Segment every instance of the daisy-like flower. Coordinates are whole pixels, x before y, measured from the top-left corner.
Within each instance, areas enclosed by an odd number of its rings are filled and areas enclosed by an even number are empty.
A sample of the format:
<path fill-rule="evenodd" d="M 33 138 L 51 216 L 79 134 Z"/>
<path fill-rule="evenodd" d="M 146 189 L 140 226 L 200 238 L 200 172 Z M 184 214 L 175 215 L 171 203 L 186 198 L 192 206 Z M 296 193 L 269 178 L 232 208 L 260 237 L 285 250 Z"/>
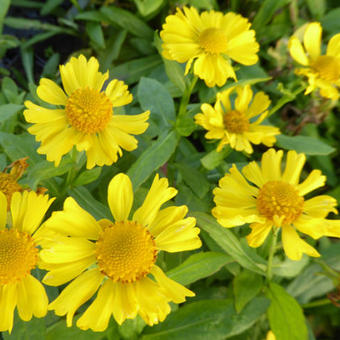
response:
<path fill-rule="evenodd" d="M 85 330 L 90 328 L 95 331 L 106 330 L 111 314 L 120 325 L 125 319 L 134 319 L 138 313 L 149 326 L 164 320 L 170 310 L 169 302 L 183 303 L 186 296 L 194 296 L 194 293 L 167 277 L 159 266 L 155 264 L 159 251 L 176 252 L 195 249 L 202 245 L 198 235 L 199 229 L 195 227 L 195 219 L 191 217 L 186 218 L 187 206 L 172 206 L 160 210 L 160 206 L 176 195 L 177 190 L 168 186 L 168 179 L 156 176 L 142 206 L 136 210 L 131 219 L 129 217 L 133 201 L 133 190 L 129 177 L 123 174 L 118 174 L 111 181 L 108 188 L 108 203 L 115 222 L 104 219 L 97 222 L 90 214 L 85 211 L 71 198 L 66 199 L 63 211 L 53 213 L 52 217 L 44 224 L 44 232 L 47 238 L 48 233 L 55 233 L 50 237 L 51 241 L 45 241 L 41 255 L 45 268 L 50 271 L 42 281 L 49 285 L 57 286 L 73 280 L 48 307 L 58 315 L 66 315 L 67 325 L 71 326 L 73 317 L 78 308 L 93 296 L 98 289 L 97 296 L 77 322 L 78 327 Z"/>
<path fill-rule="evenodd" d="M 6 227 L 7 215 L 7 198 L 0 190 L 0 312 L 0 331 L 7 331 L 11 332 L 13 326 L 14 310 L 16 306 L 20 318 L 25 321 L 30 321 L 33 315 L 40 318 L 45 316 L 47 312 L 48 299 L 44 287 L 35 277 L 31 275 L 31 271 L 38 266 L 38 258 L 39 230 L 37 230 L 46 212 L 54 199 L 49 199 L 47 195 L 38 195 L 34 192 L 23 191 L 23 193 L 15 192 L 12 196 L 10 210 L 11 227 Z"/>
<path fill-rule="evenodd" d="M 264 144 L 271 147 L 276 141 L 275 135 L 280 133 L 279 129 L 275 127 L 260 124 L 268 115 L 268 108 L 271 102 L 268 96 L 263 92 L 258 92 L 254 97 L 250 85 L 233 87 L 217 94 L 217 99 L 214 107 L 206 103 L 201 106 L 202 113 L 197 114 L 194 121 L 208 131 L 204 136 L 208 139 L 221 139 L 217 147 L 217 151 L 221 151 L 225 145 L 230 145 L 231 148 L 249 153 L 253 152 L 252 144 Z M 234 105 L 230 102 L 230 95 L 235 91 L 237 95 Z"/>
<path fill-rule="evenodd" d="M 259 45 L 255 39 L 255 31 L 249 29 L 251 25 L 246 18 L 232 12 L 225 14 L 221 12 L 209 11 L 204 11 L 200 15 L 195 7 L 183 7 L 183 9 L 177 8 L 176 14 L 168 16 L 160 34 L 163 41 L 163 56 L 168 59 L 183 63 L 187 63 L 185 73 L 188 73 L 193 61 L 195 61 L 193 68 L 194 74 L 203 79 L 208 87 L 212 87 L 216 85 L 223 86 L 230 77 L 236 80 L 236 76 L 230 61 L 232 60 L 244 65 L 254 65 L 258 60 L 257 53 L 259 49 Z"/>
<path fill-rule="evenodd" d="M 304 66 L 304 68 L 299 68 L 295 70 L 295 74 L 306 76 L 308 79 L 308 86 L 305 92 L 306 95 L 316 89 L 320 89 L 320 95 L 326 98 L 335 100 L 339 98 L 339 93 L 338 88 L 340 85 L 340 34 L 334 35 L 329 41 L 325 55 L 321 55 L 321 44 L 322 28 L 319 22 L 313 22 L 306 26 L 303 37 L 303 47 L 298 37 L 294 35 L 290 38 L 288 46 L 290 54 L 295 61 Z"/>
<path fill-rule="evenodd" d="M 306 159 L 305 154 L 298 154 L 294 151 L 288 151 L 284 172 L 280 169 L 283 155 L 283 150 L 276 151 L 272 148 L 263 154 L 260 167 L 254 160 L 242 169 L 242 175 L 234 164 L 230 170 L 219 182 L 219 187 L 214 189 L 214 200 L 217 206 L 211 211 L 221 225 L 228 228 L 250 223 L 251 232 L 247 237 L 248 244 L 252 247 L 261 246 L 272 228 L 281 228 L 283 248 L 288 257 L 293 260 L 299 260 L 303 253 L 315 257 L 321 256 L 313 247 L 299 237 L 297 230 L 317 239 L 323 236 L 340 237 L 340 220 L 329 220 L 325 218 L 330 212 L 337 213 L 335 207 L 337 203 L 335 199 L 326 195 L 317 196 L 306 200 L 303 196 L 324 185 L 326 177 L 322 175 L 320 170 L 313 170 L 303 182 L 299 183 L 299 178 Z"/>
<path fill-rule="evenodd" d="M 55 162 L 55 166 L 59 165 L 62 156 L 67 154 L 75 145 L 78 151 L 85 151 L 87 158 L 87 169 L 96 166 L 110 165 L 118 160 L 118 154 L 122 156 L 122 149 L 131 151 L 137 148 L 137 141 L 131 134 L 137 135 L 143 133 L 148 127 L 147 120 L 149 116 L 149 111 L 136 115 L 114 115 L 113 107 L 118 107 L 128 104 L 132 101 L 132 97 L 123 81 L 115 79 L 108 83 L 107 87 L 103 90 L 104 83 L 108 78 L 108 71 L 104 74 L 98 71 L 99 64 L 96 58 L 92 57 L 88 60 L 82 55 L 77 58 L 72 57 L 68 63 L 59 67 L 64 90 L 51 80 L 42 78 L 37 89 L 37 95 L 47 103 L 58 106 L 55 110 L 39 106 L 29 101 L 24 102 L 27 108 L 24 112 L 26 121 L 35 124 L 27 130 L 35 136 L 37 141 L 41 141 L 41 145 L 37 151 L 41 154 L 46 154 L 47 160 Z"/>

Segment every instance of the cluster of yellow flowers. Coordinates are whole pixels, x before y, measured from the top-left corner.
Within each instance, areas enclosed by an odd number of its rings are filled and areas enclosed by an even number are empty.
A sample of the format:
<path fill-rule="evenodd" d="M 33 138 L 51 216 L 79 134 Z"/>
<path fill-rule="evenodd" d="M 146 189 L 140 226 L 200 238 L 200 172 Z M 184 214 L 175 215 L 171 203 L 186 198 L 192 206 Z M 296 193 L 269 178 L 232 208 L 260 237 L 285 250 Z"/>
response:
<path fill-rule="evenodd" d="M 186 217 L 188 210 L 186 206 L 161 206 L 177 195 L 177 190 L 169 186 L 167 179 L 156 175 L 142 205 L 132 215 L 133 189 L 130 177 L 121 173 L 112 178 L 108 187 L 108 204 L 114 220 L 102 219 L 98 221 L 69 197 L 65 200 L 63 210 L 55 212 L 43 223 L 44 216 L 54 199 L 32 191 L 12 190 L 10 200 L 1 186 L 0 195 L 0 331 L 12 330 L 15 307 L 22 320 L 30 320 L 33 316 L 42 317 L 50 310 L 61 316 L 66 315 L 67 326 L 71 326 L 73 318 L 79 307 L 96 295 L 94 299 L 77 321 L 77 326 L 83 330 L 105 331 L 112 315 L 119 324 L 140 315 L 149 326 L 164 320 L 170 310 L 169 302 L 182 303 L 194 293 L 166 276 L 156 262 L 159 251 L 176 252 L 200 248 L 199 230 L 193 217 Z M 88 60 L 82 55 L 59 67 L 63 89 L 51 80 L 42 78 L 37 89 L 38 96 L 50 106 L 44 108 L 27 100 L 24 114 L 26 121 L 34 124 L 27 129 L 41 144 L 38 151 L 58 166 L 62 157 L 75 146 L 78 151 L 85 151 L 87 158 L 87 168 L 113 164 L 122 154 L 122 149 L 131 151 L 137 148 L 137 140 L 133 135 L 142 134 L 148 127 L 149 112 L 133 115 L 116 115 L 112 109 L 131 103 L 132 96 L 124 82 L 114 79 L 103 89 L 104 84 L 110 75 L 99 72 L 99 63 L 93 56 Z M 323 195 L 305 200 L 304 195 L 324 185 L 326 179 L 319 170 L 313 170 L 305 180 L 300 183 L 300 175 L 307 157 L 292 150 L 287 153 L 284 170 L 281 166 L 283 151 L 271 149 L 263 153 L 260 166 L 254 161 L 243 167 L 242 174 L 234 164 L 213 191 L 216 207 L 211 211 L 221 225 L 228 228 L 250 223 L 251 233 L 246 237 L 251 248 L 260 246 L 272 230 L 282 230 L 282 240 L 284 251 L 290 259 L 299 260 L 303 253 L 313 256 L 321 256 L 315 249 L 299 237 L 296 230 L 317 239 L 323 236 L 340 237 L 340 220 L 326 220 L 328 213 L 335 212 L 336 200 L 329 196 Z M 161 32 L 164 57 L 183 63 L 187 61 L 186 74 L 193 67 L 193 73 L 205 81 L 207 86 L 223 86 L 228 78 L 237 79 L 230 60 L 246 65 L 257 63 L 259 46 L 247 19 L 233 13 L 224 14 L 212 11 L 200 13 L 194 8 L 185 7 L 168 16 Z M 252 144 L 274 145 L 279 131 L 276 127 L 260 124 L 268 116 L 269 98 L 263 91 L 253 95 L 250 85 L 230 87 L 218 94 L 215 105 L 203 104 L 195 119 L 197 123 L 207 130 L 206 139 L 221 139 L 217 151 L 228 145 L 238 151 L 253 152 Z M 331 39 L 325 56 L 320 56 L 321 28 L 317 22 L 305 27 L 304 44 L 307 55 L 296 35 L 290 39 L 289 46 L 292 57 L 305 67 L 296 72 L 308 77 L 308 93 L 319 87 L 321 96 L 337 100 L 340 81 L 340 34 Z M 69 283 L 56 299 L 49 304 L 44 287 L 30 272 L 37 267 L 48 271 L 42 282 L 53 287 Z M 229 98 L 236 93 L 235 101 Z"/>

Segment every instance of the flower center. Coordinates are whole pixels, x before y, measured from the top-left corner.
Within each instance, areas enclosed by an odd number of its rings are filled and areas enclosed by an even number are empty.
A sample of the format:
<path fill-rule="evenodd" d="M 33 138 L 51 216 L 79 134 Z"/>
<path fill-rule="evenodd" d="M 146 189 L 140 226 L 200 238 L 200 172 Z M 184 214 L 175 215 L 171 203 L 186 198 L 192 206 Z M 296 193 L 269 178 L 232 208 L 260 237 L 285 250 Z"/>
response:
<path fill-rule="evenodd" d="M 20 193 L 23 189 L 22 188 L 17 182 L 14 176 L 10 174 L 0 172 L 0 191 L 2 191 L 5 196 L 6 196 L 8 204 L 8 209 L 9 209 L 11 197 L 12 197 L 13 193 L 19 191 Z"/>
<path fill-rule="evenodd" d="M 215 28 L 210 28 L 206 29 L 200 34 L 199 39 L 199 43 L 201 47 L 206 51 L 204 52 L 216 54 L 223 53 L 226 51 L 227 44 L 228 38 L 227 40 L 227 35 L 221 29 Z"/>
<path fill-rule="evenodd" d="M 274 216 L 278 216 L 279 218 L 283 218 L 281 223 L 289 224 L 296 220 L 301 214 L 303 210 L 304 199 L 298 193 L 291 184 L 285 182 L 279 181 L 269 181 L 261 188 L 257 197 L 256 205 L 259 212 L 270 220 L 274 222 Z"/>
<path fill-rule="evenodd" d="M 245 114 L 237 111 L 236 110 L 232 110 L 232 111 L 226 113 L 223 118 L 225 127 L 228 132 L 240 134 L 241 133 L 248 131 L 249 127 L 249 121 Z"/>
<path fill-rule="evenodd" d="M 103 130 L 109 122 L 112 115 L 112 104 L 110 100 L 104 92 L 99 92 L 93 89 L 86 88 L 74 91 L 68 99 L 65 108 L 67 117 L 70 124 L 79 131 L 84 133 L 91 134 L 99 132 Z"/>
<path fill-rule="evenodd" d="M 100 271 L 114 281 L 119 281 L 124 283 L 129 282 L 134 282 L 141 278 L 145 277 L 150 271 L 153 264 L 155 263 L 157 254 L 155 243 L 151 235 L 143 226 L 136 222 L 128 221 L 117 222 L 104 229 L 96 243 L 96 253 L 97 261 Z"/>
<path fill-rule="evenodd" d="M 0 231 L 0 285 L 11 283 L 18 281 L 29 275 L 31 270 L 36 266 L 38 259 L 38 251 L 31 236 L 28 233 L 19 231 L 15 229 L 5 229 Z"/>
<path fill-rule="evenodd" d="M 319 74 L 321 78 L 322 79 L 331 82 L 335 82 L 339 80 L 340 78 L 340 62 L 335 58 L 336 57 L 323 55 L 324 56 L 319 56 L 316 60 L 312 65 L 312 66 Z"/>

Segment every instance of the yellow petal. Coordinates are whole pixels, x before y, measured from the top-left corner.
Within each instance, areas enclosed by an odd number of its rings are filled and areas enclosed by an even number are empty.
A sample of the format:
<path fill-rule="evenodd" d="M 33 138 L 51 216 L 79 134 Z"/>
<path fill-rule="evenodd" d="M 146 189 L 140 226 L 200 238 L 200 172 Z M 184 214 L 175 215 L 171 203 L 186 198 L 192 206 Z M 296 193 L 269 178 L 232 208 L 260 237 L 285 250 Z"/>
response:
<path fill-rule="evenodd" d="M 262 187 L 265 183 L 266 182 L 264 178 L 261 170 L 258 164 L 254 161 L 252 161 L 247 165 L 242 168 L 242 172 L 247 179 L 248 180 L 253 183 L 259 187 Z"/>
<path fill-rule="evenodd" d="M 111 316 L 114 308 L 116 307 L 114 304 L 114 283 L 110 280 L 106 280 L 102 287 L 99 289 L 97 297 L 78 320 L 76 326 L 83 330 L 91 329 L 96 332 L 100 332 L 106 330 Z"/>
<path fill-rule="evenodd" d="M 330 196 L 326 195 L 319 195 L 321 196 L 317 196 L 305 201 L 303 206 L 304 212 L 313 217 L 320 218 L 325 218 L 330 212 L 337 213 L 337 211 L 335 208 L 337 205 L 337 200 Z"/>
<path fill-rule="evenodd" d="M 81 208 L 78 204 L 72 197 L 68 197 L 64 203 L 64 207 L 62 211 L 53 212 L 51 217 L 44 223 L 44 229 L 54 231 L 66 236 L 82 237 L 88 239 L 97 240 L 101 229 L 98 223 L 88 212 Z"/>
<path fill-rule="evenodd" d="M 247 111 L 248 107 L 253 95 L 253 93 L 250 86 L 248 85 L 247 85 L 243 87 L 239 86 L 236 89 L 237 93 L 237 97 L 235 101 L 235 106 L 236 110 L 243 113 Z"/>
<path fill-rule="evenodd" d="M 45 316 L 47 312 L 48 298 L 46 294 L 45 289 L 39 281 L 31 275 L 27 275 L 22 281 L 18 282 L 17 289 L 18 299 L 17 306 L 19 315 L 22 320 L 27 321 L 31 320 L 33 314 L 36 317 L 40 318 Z"/>
<path fill-rule="evenodd" d="M 175 188 L 169 187 L 168 181 L 165 177 L 160 179 L 158 174 L 156 174 L 151 187 L 142 205 L 135 213 L 133 217 L 133 220 L 138 222 L 145 226 L 150 225 L 154 220 L 162 204 L 163 204 L 172 198 L 177 194 L 177 190 Z"/>
<path fill-rule="evenodd" d="M 3 332 L 8 331 L 10 334 L 13 328 L 14 310 L 17 303 L 17 292 L 16 283 L 12 284 L 0 285 L 0 309 L 1 313 L 0 322 L 0 331 Z"/>
<path fill-rule="evenodd" d="M 147 128 L 148 128 L 149 124 L 150 123 L 146 122 L 149 118 L 150 114 L 150 111 L 144 111 L 146 112 L 136 115 L 113 115 L 110 124 L 110 126 L 114 127 L 120 130 L 130 134 L 138 135 L 144 133 Z"/>
<path fill-rule="evenodd" d="M 327 46 L 327 50 L 326 55 L 330 56 L 339 57 L 340 55 L 340 33 L 339 33 L 335 35 L 329 40 L 329 42 Z"/>
<path fill-rule="evenodd" d="M 277 181 L 281 180 L 281 162 L 283 155 L 283 151 L 281 150 L 276 151 L 273 149 L 269 149 L 268 151 L 263 154 L 261 161 L 261 168 L 264 180 L 267 182 L 268 181 Z"/>
<path fill-rule="evenodd" d="M 181 303 L 185 301 L 187 296 L 191 297 L 195 296 L 195 293 L 189 290 L 182 285 L 167 277 L 161 269 L 161 268 L 156 265 L 154 265 L 151 270 L 151 274 L 155 277 L 156 281 L 159 283 L 160 287 L 164 294 L 170 300 L 168 301 L 172 301 L 176 303 Z"/>
<path fill-rule="evenodd" d="M 297 154 L 296 151 L 292 150 L 287 153 L 286 166 L 284 172 L 282 176 L 282 180 L 291 184 L 294 185 L 298 184 L 301 172 L 306 160 L 306 156 L 303 154 Z"/>
<path fill-rule="evenodd" d="M 325 224 L 325 232 L 324 234 L 325 236 L 334 237 L 340 238 L 340 221 L 338 220 L 324 220 Z"/>
<path fill-rule="evenodd" d="M 272 224 L 271 222 L 266 222 L 268 223 L 253 223 L 249 226 L 252 230 L 250 234 L 248 234 L 246 238 L 248 243 L 250 247 L 256 247 L 254 248 L 261 246 L 267 237 L 272 228 Z"/>
<path fill-rule="evenodd" d="M 308 58 L 303 48 L 301 43 L 297 37 L 296 36 L 292 36 L 289 40 L 288 47 L 290 54 L 295 61 L 302 65 L 306 66 L 310 63 L 309 62 Z"/>
<path fill-rule="evenodd" d="M 300 238 L 295 230 L 292 226 L 288 225 L 282 225 L 282 241 L 284 250 L 288 258 L 292 260 L 296 260 L 296 261 L 300 260 L 304 253 L 310 256 L 319 257 L 320 255 L 314 248 Z"/>
<path fill-rule="evenodd" d="M 127 175 L 121 173 L 114 176 L 110 182 L 108 188 L 108 202 L 110 209 L 115 221 L 123 221 L 127 220 L 133 203 L 133 190 L 131 181 Z"/>
<path fill-rule="evenodd" d="M 131 93 L 128 90 L 128 86 L 122 81 L 120 81 L 116 79 L 113 79 L 108 85 L 105 91 L 105 93 L 110 99 L 112 103 L 113 107 L 117 107 L 121 106 L 126 105 L 132 102 L 133 98 Z"/>
<path fill-rule="evenodd" d="M 113 284 L 114 290 L 113 315 L 118 324 L 122 324 L 127 318 L 132 319 L 136 317 L 138 310 L 138 304 L 136 300 L 135 283 L 130 283 L 124 284 L 117 282 Z"/>
<path fill-rule="evenodd" d="M 314 239 L 318 239 L 321 237 L 325 235 L 326 220 L 322 218 L 316 218 L 312 216 L 302 214 L 298 219 L 294 221 L 294 226 L 295 226 L 297 230 L 314 238 Z"/>
<path fill-rule="evenodd" d="M 51 80 L 46 78 L 42 78 L 40 81 L 39 85 L 37 88 L 37 95 L 44 101 L 50 104 L 59 105 L 63 105 L 65 106 L 67 101 L 67 97 L 63 90 L 54 82 Z"/>
<path fill-rule="evenodd" d="M 251 118 L 258 115 L 267 110 L 271 102 L 268 95 L 267 95 L 263 92 L 261 91 L 256 93 L 252 101 L 252 102 L 247 111 L 247 118 Z"/>
<path fill-rule="evenodd" d="M 48 307 L 49 310 L 54 310 L 56 315 L 62 316 L 67 314 L 66 319 L 67 327 L 71 327 L 74 314 L 78 308 L 91 298 L 95 293 L 100 285 L 104 277 L 97 269 L 92 269 L 82 274 L 68 285 L 52 303 Z"/>
<path fill-rule="evenodd" d="M 25 105 L 27 109 L 27 110 L 24 111 L 24 116 L 27 122 L 32 123 L 45 123 L 54 122 L 60 120 L 66 121 L 65 120 L 65 110 L 63 109 L 48 109 L 41 106 L 35 104 L 29 101 L 25 101 Z"/>
<path fill-rule="evenodd" d="M 0 229 L 4 229 L 6 225 L 7 215 L 7 199 L 5 195 L 0 191 Z"/>
<path fill-rule="evenodd" d="M 46 212 L 54 200 L 54 198 L 50 199 L 48 195 L 38 195 L 33 191 L 29 192 L 25 190 L 23 193 L 15 192 L 12 197 L 11 202 L 11 206 L 12 224 L 13 228 L 26 232 L 32 235 L 39 226 Z"/>
<path fill-rule="evenodd" d="M 324 186 L 326 180 L 326 176 L 323 176 L 320 170 L 313 170 L 303 182 L 298 185 L 297 184 L 297 189 L 300 195 L 302 196 L 316 189 L 317 188 Z"/>
<path fill-rule="evenodd" d="M 43 279 L 43 283 L 50 286 L 59 286 L 73 279 L 78 276 L 86 269 L 96 262 L 96 258 L 93 254 L 92 256 L 86 257 L 73 262 L 57 264 L 53 264 L 49 263 L 48 266 L 50 271 L 47 273 Z M 43 265 L 43 269 L 47 269 Z"/>
<path fill-rule="evenodd" d="M 319 55 L 320 57 L 321 46 L 321 42 L 322 28 L 319 22 L 313 22 L 308 25 L 305 31 L 304 36 L 304 45 L 308 53 L 312 60 L 315 60 Z"/>

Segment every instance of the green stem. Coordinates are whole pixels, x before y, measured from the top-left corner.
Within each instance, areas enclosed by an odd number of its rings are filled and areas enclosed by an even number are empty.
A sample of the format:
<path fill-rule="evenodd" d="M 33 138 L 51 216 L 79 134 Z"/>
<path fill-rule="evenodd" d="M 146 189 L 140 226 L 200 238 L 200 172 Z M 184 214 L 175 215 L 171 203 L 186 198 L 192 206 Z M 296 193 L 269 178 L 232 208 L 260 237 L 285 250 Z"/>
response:
<path fill-rule="evenodd" d="M 318 263 L 323 269 L 325 271 L 325 275 L 334 280 L 337 282 L 340 281 L 340 273 L 335 270 L 328 265 L 324 260 L 320 259 L 314 259 L 314 262 Z"/>
<path fill-rule="evenodd" d="M 267 282 L 270 282 L 272 278 L 272 264 L 274 255 L 276 248 L 277 239 L 279 230 L 279 228 L 275 227 L 274 228 L 271 243 L 269 251 L 268 262 L 267 267 L 267 271 L 266 276 Z"/>
<path fill-rule="evenodd" d="M 67 189 L 71 186 L 76 176 L 78 171 L 77 166 L 77 151 L 75 147 L 74 147 L 71 152 L 72 166 L 69 171 L 68 173 L 65 181 L 64 184 L 63 192 L 66 193 Z"/>
<path fill-rule="evenodd" d="M 326 305 L 331 304 L 331 301 L 329 299 L 325 298 L 326 299 L 322 299 L 318 300 L 308 303 L 302 305 L 301 307 L 304 309 L 317 307 Z"/>
<path fill-rule="evenodd" d="M 189 103 L 191 94 L 197 82 L 198 78 L 197 76 L 193 76 L 193 78 L 191 84 L 186 89 L 181 100 L 179 109 L 178 116 L 181 116 L 185 114 L 187 110 L 187 107 Z"/>

